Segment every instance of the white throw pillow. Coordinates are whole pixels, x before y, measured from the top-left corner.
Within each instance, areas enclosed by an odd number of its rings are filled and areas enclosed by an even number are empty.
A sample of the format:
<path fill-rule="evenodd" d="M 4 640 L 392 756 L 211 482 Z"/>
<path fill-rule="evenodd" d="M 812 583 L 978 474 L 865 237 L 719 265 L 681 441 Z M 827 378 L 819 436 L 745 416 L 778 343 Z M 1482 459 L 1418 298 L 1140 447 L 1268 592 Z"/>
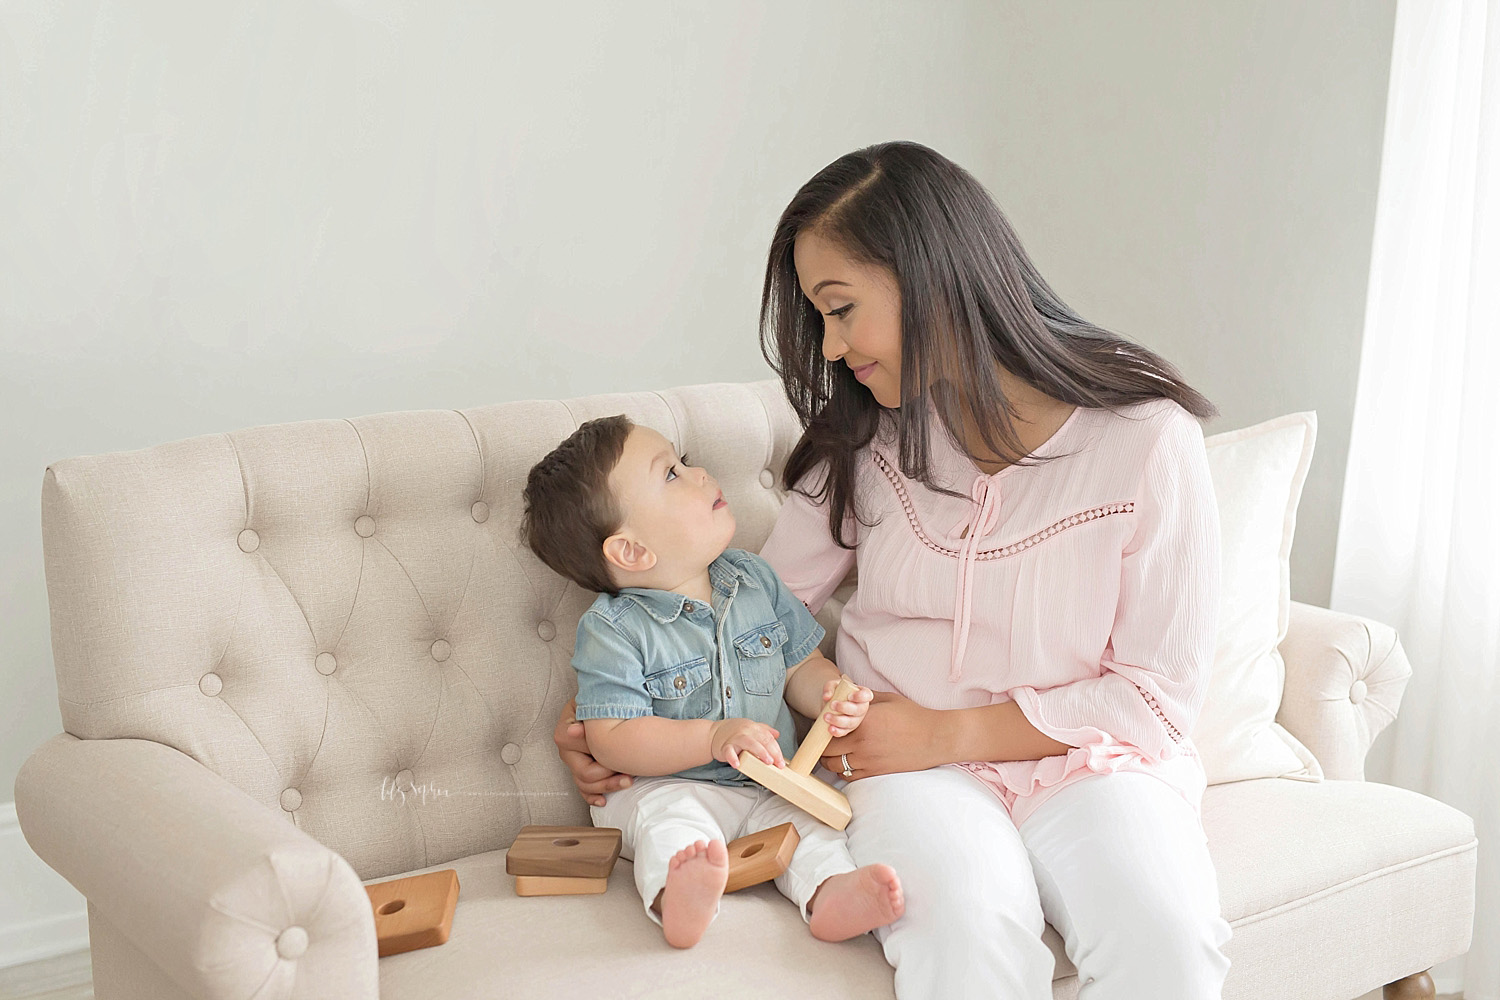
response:
<path fill-rule="evenodd" d="M 1274 720 L 1283 694 L 1285 666 L 1277 648 L 1287 632 L 1290 610 L 1290 557 L 1299 500 L 1314 449 L 1317 421 L 1313 411 L 1284 415 L 1256 425 L 1204 438 L 1220 516 L 1222 545 L 1222 598 L 1213 669 L 1204 706 L 1190 736 L 1200 752 L 1210 784 L 1264 777 L 1284 777 L 1321 782 L 1323 771 L 1311 752 Z"/>

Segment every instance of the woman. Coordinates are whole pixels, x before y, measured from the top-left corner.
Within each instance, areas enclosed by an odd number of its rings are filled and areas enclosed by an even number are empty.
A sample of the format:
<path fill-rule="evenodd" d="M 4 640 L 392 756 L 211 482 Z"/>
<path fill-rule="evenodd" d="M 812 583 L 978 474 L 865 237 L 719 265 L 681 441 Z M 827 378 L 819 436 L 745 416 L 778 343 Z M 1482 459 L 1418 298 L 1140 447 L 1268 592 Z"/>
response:
<path fill-rule="evenodd" d="M 1200 708 L 1214 646 L 1219 594 L 1219 522 L 1198 421 L 1217 411 L 1157 354 L 1086 322 L 1058 298 L 1035 269 L 1000 210 L 974 177 L 934 151 L 914 143 L 884 143 L 843 156 L 812 177 L 782 214 L 772 244 L 761 309 L 762 345 L 805 429 L 783 472 L 790 492 L 762 554 L 815 613 L 856 565 L 858 584 L 841 617 L 835 660 L 852 679 L 878 692 L 861 729 L 831 742 L 822 761 L 852 804 L 849 847 L 857 864 L 888 863 L 902 874 L 907 905 L 904 917 L 878 932 L 900 996 L 1051 998 L 1054 960 L 1040 936 L 1050 920 L 1079 972 L 1082 998 L 1218 998 L 1229 963 L 1221 951 L 1229 936 L 1201 823 L 1202 767 L 1188 734 Z M 582 792 L 593 803 L 628 779 L 593 763 L 566 706 L 554 737 Z"/>

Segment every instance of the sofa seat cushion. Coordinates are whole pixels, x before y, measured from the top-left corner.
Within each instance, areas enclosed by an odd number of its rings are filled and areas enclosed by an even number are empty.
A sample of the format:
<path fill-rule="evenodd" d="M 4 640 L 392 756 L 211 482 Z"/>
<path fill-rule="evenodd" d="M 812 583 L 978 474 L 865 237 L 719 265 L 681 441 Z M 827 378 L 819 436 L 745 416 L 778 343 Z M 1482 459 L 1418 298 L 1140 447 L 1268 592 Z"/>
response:
<path fill-rule="evenodd" d="M 1472 819 L 1458 810 L 1408 789 L 1371 782 L 1326 780 L 1318 783 L 1278 779 L 1258 779 L 1211 786 L 1204 793 L 1203 820 L 1220 883 L 1221 912 L 1234 926 L 1249 923 L 1342 891 L 1363 880 L 1378 880 L 1393 869 L 1428 863 L 1452 854 L 1476 849 Z"/>
<path fill-rule="evenodd" d="M 562 996 L 702 998 L 709 987 L 717 998 L 760 998 L 783 995 L 793 983 L 798 995 L 894 998 L 892 973 L 873 935 L 837 944 L 814 940 L 794 905 L 767 882 L 730 895 L 702 942 L 688 951 L 667 946 L 657 925 L 646 916 L 634 885 L 632 863 L 620 858 L 610 876 L 607 892 L 597 895 L 517 897 L 502 849 L 409 873 L 456 869 L 461 890 L 447 943 L 380 959 L 380 996 L 389 1000 L 442 996 L 446 1000 L 553 1000 Z"/>
<path fill-rule="evenodd" d="M 1284 1000 L 1355 996 L 1464 952 L 1469 947 L 1477 845 L 1472 818 L 1446 804 L 1406 789 L 1372 782 L 1329 780 L 1313 783 L 1272 777 L 1210 786 L 1204 792 L 1203 821 L 1219 881 L 1222 913 L 1234 932 L 1225 950 L 1232 963 L 1224 1000 L 1274 996 Z"/>
<path fill-rule="evenodd" d="M 1418 968 L 1397 969 L 1428 947 L 1456 955 L 1466 949 L 1476 847 L 1472 822 L 1465 814 L 1415 792 L 1375 783 L 1336 781 L 1310 782 L 1268 778 L 1210 786 L 1204 794 L 1203 821 L 1220 883 L 1221 910 L 1236 932 L 1227 949 L 1233 964 L 1224 997 L 1331 997 L 1354 976 L 1372 989 Z M 892 974 L 873 935 L 833 945 L 812 939 L 795 908 L 768 883 L 732 895 L 700 944 L 687 952 L 671 949 L 642 910 L 628 860 L 616 863 L 606 894 L 518 898 L 504 866 L 505 851 L 493 851 L 407 874 L 455 868 L 462 888 L 447 944 L 380 959 L 381 996 L 394 1000 L 439 995 L 455 1000 L 579 995 L 701 997 L 707 983 L 722 998 L 780 996 L 794 982 L 799 993 L 816 996 L 893 997 Z M 1076 997 L 1076 971 L 1051 925 L 1043 936 L 1056 958 L 1056 997 Z M 1323 956 L 1313 964 L 1304 960 L 1310 949 Z"/>

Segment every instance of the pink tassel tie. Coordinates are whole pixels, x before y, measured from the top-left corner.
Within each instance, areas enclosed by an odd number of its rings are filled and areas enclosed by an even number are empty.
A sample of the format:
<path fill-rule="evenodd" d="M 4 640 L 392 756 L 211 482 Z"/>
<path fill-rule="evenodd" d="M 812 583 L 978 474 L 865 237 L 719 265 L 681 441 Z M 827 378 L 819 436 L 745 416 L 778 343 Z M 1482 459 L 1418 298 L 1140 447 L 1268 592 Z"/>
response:
<path fill-rule="evenodd" d="M 971 490 L 971 497 L 975 505 L 971 512 L 967 527 L 967 534 L 960 549 L 958 580 L 955 604 L 958 615 L 955 629 L 949 676 L 950 683 L 958 681 L 962 675 L 962 661 L 966 648 L 971 619 L 973 588 L 973 573 L 980 540 L 990 534 L 999 523 L 1000 489 L 990 477 L 981 476 L 975 480 Z"/>

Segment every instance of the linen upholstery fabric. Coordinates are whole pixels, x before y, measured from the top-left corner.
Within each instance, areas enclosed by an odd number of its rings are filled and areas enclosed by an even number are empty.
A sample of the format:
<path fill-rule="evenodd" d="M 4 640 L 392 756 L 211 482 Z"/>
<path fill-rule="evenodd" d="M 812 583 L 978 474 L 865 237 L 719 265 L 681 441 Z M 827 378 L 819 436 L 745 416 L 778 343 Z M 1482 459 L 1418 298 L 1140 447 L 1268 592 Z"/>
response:
<path fill-rule="evenodd" d="M 508 846 L 523 824 L 588 824 L 588 812 L 559 761 L 550 735 L 561 706 L 577 688 L 569 662 L 578 618 L 595 596 L 551 573 L 518 540 L 522 487 L 529 467 L 584 420 L 621 411 L 687 448 L 716 471 L 737 519 L 736 547 L 758 550 L 780 504 L 761 473 L 781 466 L 794 437 L 793 416 L 772 384 L 687 387 L 664 395 L 598 396 L 583 401 L 509 403 L 458 412 L 424 411 L 270 426 L 52 464 L 43 482 L 44 544 L 61 712 L 66 731 L 84 739 L 147 738 L 183 751 L 339 853 L 366 879 Z M 396 804 L 399 792 L 424 797 L 420 810 Z"/>
<path fill-rule="evenodd" d="M 97 998 L 232 997 L 258 971 L 262 997 L 375 997 L 409 997 L 555 996 L 558 992 L 639 995 L 748 997 L 774 992 L 890 996 L 891 973 L 872 938 L 832 945 L 810 940 L 796 910 L 767 885 L 735 895 L 698 949 L 670 950 L 641 917 L 625 860 L 602 897 L 517 898 L 503 871 L 504 850 L 524 823 L 588 823 L 588 814 L 549 738 L 573 684 L 569 663 L 576 620 L 593 597 L 549 573 L 516 540 L 522 482 L 529 466 L 586 419 L 622 411 L 691 451 L 719 477 L 739 524 L 734 546 L 758 552 L 783 497 L 776 481 L 798 429 L 774 381 L 270 426 L 53 464 L 43 482 L 43 533 L 63 733 L 46 742 L 23 766 L 14 789 L 19 823 L 34 851 L 87 896 Z M 1318 755 L 1328 779 L 1320 784 L 1257 778 L 1209 787 L 1203 809 L 1226 916 L 1236 928 L 1225 998 L 1351 996 L 1464 951 L 1472 921 L 1475 843 L 1469 818 L 1431 799 L 1355 780 L 1370 742 L 1395 713 L 1410 667 L 1392 629 L 1374 622 L 1293 603 L 1284 642 L 1286 680 L 1277 719 Z M 342 923 L 357 880 L 364 882 L 448 867 L 458 868 L 462 891 L 448 944 L 376 961 L 369 948 L 374 925 Z M 1050 927 L 1045 936 L 1059 957 L 1054 997 L 1076 997 L 1079 983 Z M 852 577 L 819 610 L 827 653 Z M 751 930 L 765 948 L 742 947 Z"/>
<path fill-rule="evenodd" d="M 192 994 L 186 992 L 143 952 L 134 946 L 117 926 L 104 917 L 100 908 L 90 901 L 86 905 L 89 930 L 89 944 L 93 978 L 94 1000 L 134 1000 L 141 997 L 156 1000 L 195 1000 Z"/>
<path fill-rule="evenodd" d="M 1434 948 L 1460 953 L 1468 947 L 1468 929 L 1456 927 L 1448 913 L 1473 911 L 1472 863 L 1476 847 L 1471 820 L 1464 813 L 1405 789 L 1370 782 L 1328 781 L 1317 784 L 1276 779 L 1260 779 L 1213 786 L 1205 791 L 1204 826 L 1216 859 L 1224 915 L 1235 931 L 1225 950 L 1233 963 L 1266 947 L 1290 960 L 1318 934 L 1318 921 L 1336 921 L 1317 963 L 1254 961 L 1261 991 L 1244 996 L 1355 996 L 1423 967 L 1421 956 Z M 1367 933 L 1371 925 L 1387 927 L 1391 937 Z M 1322 837 L 1309 838 L 1308 830 L 1323 831 Z M 1251 985 L 1241 978 L 1236 989 Z"/>
<path fill-rule="evenodd" d="M 1284 688 L 1276 718 L 1278 723 L 1314 754 L 1327 778 L 1362 781 L 1365 777 L 1363 750 L 1395 718 L 1412 667 L 1393 628 L 1378 621 L 1293 601 L 1291 605 L 1287 636 L 1278 649 L 1286 666 Z"/>
<path fill-rule="evenodd" d="M 1316 414 L 1310 411 L 1285 415 L 1248 427 L 1208 437 L 1204 442 L 1220 514 L 1222 581 L 1218 631 L 1207 696 L 1191 732 L 1210 784 L 1259 777 L 1285 777 L 1316 781 L 1324 777 L 1317 758 L 1274 720 L 1282 693 L 1284 665 L 1277 647 L 1287 632 L 1290 609 L 1290 559 L 1298 504 L 1312 456 L 1316 437 Z"/>
<path fill-rule="evenodd" d="M 374 996 L 377 983 L 377 945 L 368 896 L 344 859 L 197 762 L 158 742 L 133 739 L 83 740 L 63 732 L 41 746 L 17 780 L 17 803 L 28 837 L 51 844 L 71 882 L 94 904 L 122 917 L 121 934 L 137 948 L 155 956 L 174 980 L 194 996 Z"/>

